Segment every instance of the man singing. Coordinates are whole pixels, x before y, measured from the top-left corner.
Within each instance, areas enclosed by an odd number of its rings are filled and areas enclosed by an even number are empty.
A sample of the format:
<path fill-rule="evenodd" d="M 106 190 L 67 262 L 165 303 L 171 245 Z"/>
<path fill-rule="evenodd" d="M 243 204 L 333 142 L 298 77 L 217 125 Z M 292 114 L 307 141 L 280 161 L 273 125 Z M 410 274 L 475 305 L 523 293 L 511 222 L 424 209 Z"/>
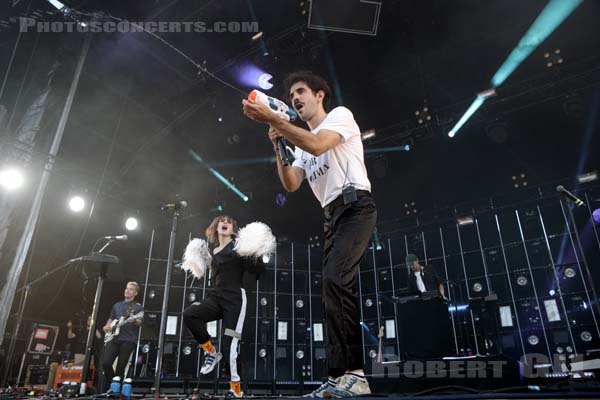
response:
<path fill-rule="evenodd" d="M 268 135 L 274 146 L 274 152 L 278 153 L 277 138 L 283 137 L 296 146 L 294 164 L 285 167 L 277 154 L 277 170 L 283 186 L 289 193 L 298 190 L 305 177 L 324 212 L 323 300 L 327 325 L 328 347 L 328 380 L 307 397 L 350 397 L 372 393 L 363 371 L 363 353 L 361 333 L 359 300 L 356 285 L 360 262 L 368 245 L 377 217 L 377 209 L 370 193 L 371 187 L 365 166 L 361 133 L 351 111 L 344 107 L 337 107 L 330 111 L 326 111 L 330 95 L 330 86 L 323 78 L 308 71 L 298 71 L 287 76 L 285 86 L 289 99 L 301 120 L 307 123 L 309 130 L 298 127 L 280 118 L 266 106 L 256 102 L 243 100 L 243 112 L 252 120 L 270 125 Z"/>
<path fill-rule="evenodd" d="M 415 292 L 419 291 L 422 292 L 438 290 L 441 296 L 445 298 L 445 292 L 442 280 L 434 271 L 433 269 L 429 268 L 425 271 L 425 267 L 421 266 L 418 257 L 414 254 L 408 254 L 405 259 L 410 274 L 408 280 L 408 292 Z"/>

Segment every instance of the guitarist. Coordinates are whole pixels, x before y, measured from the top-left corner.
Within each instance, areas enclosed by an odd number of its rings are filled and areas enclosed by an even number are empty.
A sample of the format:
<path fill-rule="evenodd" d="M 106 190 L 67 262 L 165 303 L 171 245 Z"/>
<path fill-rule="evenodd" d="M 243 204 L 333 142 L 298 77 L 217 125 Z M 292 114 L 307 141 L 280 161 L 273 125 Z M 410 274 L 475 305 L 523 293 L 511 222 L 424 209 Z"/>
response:
<path fill-rule="evenodd" d="M 112 308 L 110 317 L 103 328 L 105 333 L 111 332 L 119 319 L 122 317 L 128 322 L 120 326 L 119 335 L 110 340 L 105 346 L 102 359 L 102 366 L 104 378 L 104 385 L 109 385 L 114 376 L 119 376 L 123 382 L 126 367 L 130 357 L 137 344 L 139 328 L 142 322 L 143 310 L 143 306 L 134 300 L 139 291 L 139 285 L 135 282 L 128 282 L 124 292 L 124 301 L 115 303 Z M 116 370 L 113 370 L 113 363 L 118 356 L 118 360 Z M 105 390 L 101 385 L 100 390 Z"/>

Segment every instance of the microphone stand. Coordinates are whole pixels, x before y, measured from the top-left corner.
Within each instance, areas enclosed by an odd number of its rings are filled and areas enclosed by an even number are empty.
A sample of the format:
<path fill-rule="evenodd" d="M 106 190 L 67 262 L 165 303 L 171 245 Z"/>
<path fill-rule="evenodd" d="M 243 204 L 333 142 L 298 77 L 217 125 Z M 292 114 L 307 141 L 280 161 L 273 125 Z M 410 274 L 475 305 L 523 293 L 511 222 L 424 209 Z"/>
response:
<path fill-rule="evenodd" d="M 174 249 L 176 236 L 177 226 L 181 210 L 180 208 L 175 208 L 173 211 L 173 215 L 166 270 L 165 284 L 162 307 L 158 346 L 155 367 L 154 385 L 153 389 L 156 397 L 159 397 L 163 354 L 163 349 L 165 337 L 165 331 L 167 319 L 169 292 L 173 267 Z"/>
<path fill-rule="evenodd" d="M 102 263 L 100 269 L 94 300 L 90 325 L 86 341 L 86 348 L 83 368 L 81 382 L 79 389 L 79 395 L 86 395 L 87 383 L 87 378 L 88 374 L 92 348 L 97 325 L 97 319 L 99 311 L 101 296 L 105 279 L 107 275 L 107 270 L 108 266 L 106 263 Z M 110 238 L 108 241 L 96 254 L 102 253 L 114 240 Z M 98 362 L 97 368 L 101 368 L 100 362 Z M 100 371 L 99 370 L 98 377 L 104 372 Z M 98 380 L 105 383 L 103 378 Z M 104 390 L 104 388 L 99 388 L 100 392 Z"/>

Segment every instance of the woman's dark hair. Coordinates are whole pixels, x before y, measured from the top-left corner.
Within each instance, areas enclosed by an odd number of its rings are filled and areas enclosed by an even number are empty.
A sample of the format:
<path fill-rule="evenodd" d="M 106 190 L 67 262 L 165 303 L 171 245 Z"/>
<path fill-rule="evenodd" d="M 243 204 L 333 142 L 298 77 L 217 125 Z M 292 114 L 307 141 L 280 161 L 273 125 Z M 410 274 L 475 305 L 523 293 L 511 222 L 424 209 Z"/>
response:
<path fill-rule="evenodd" d="M 206 229 L 205 233 L 209 243 L 214 245 L 218 245 L 219 243 L 218 229 L 218 225 L 221 220 L 228 220 L 233 226 L 233 234 L 237 233 L 238 227 L 237 221 L 228 215 L 221 215 L 216 217 L 215 217 L 211 223 Z"/>
<path fill-rule="evenodd" d="M 291 86 L 298 82 L 304 82 L 313 92 L 315 94 L 319 91 L 324 91 L 323 106 L 326 112 L 329 110 L 331 90 L 329 84 L 324 78 L 310 71 L 303 70 L 294 72 L 287 75 L 284 80 L 284 98 L 289 100 L 289 94 Z"/>

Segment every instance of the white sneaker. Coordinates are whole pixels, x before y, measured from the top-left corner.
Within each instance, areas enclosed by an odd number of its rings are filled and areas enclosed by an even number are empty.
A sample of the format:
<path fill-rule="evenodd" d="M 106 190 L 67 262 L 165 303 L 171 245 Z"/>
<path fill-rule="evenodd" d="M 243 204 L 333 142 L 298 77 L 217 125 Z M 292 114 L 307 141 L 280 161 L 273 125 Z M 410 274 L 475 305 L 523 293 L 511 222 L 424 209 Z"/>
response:
<path fill-rule="evenodd" d="M 200 371 L 200 373 L 204 375 L 208 374 L 214 370 L 214 369 L 222 358 L 222 354 L 220 352 L 217 352 L 213 353 L 206 353 L 204 362 Z"/>
<path fill-rule="evenodd" d="M 367 380 L 363 376 L 362 378 L 354 374 L 347 373 L 342 376 L 337 385 L 333 388 L 328 391 L 332 397 L 339 397 L 341 398 L 358 396 L 371 394 L 370 388 Z"/>
<path fill-rule="evenodd" d="M 328 381 L 330 380 L 326 380 L 324 383 L 312 392 L 307 394 L 301 397 L 310 398 L 323 398 L 332 397 L 330 390 L 331 390 L 336 387 Z M 341 377 L 339 377 L 335 379 L 337 385 L 337 381 L 338 383 Z"/>

